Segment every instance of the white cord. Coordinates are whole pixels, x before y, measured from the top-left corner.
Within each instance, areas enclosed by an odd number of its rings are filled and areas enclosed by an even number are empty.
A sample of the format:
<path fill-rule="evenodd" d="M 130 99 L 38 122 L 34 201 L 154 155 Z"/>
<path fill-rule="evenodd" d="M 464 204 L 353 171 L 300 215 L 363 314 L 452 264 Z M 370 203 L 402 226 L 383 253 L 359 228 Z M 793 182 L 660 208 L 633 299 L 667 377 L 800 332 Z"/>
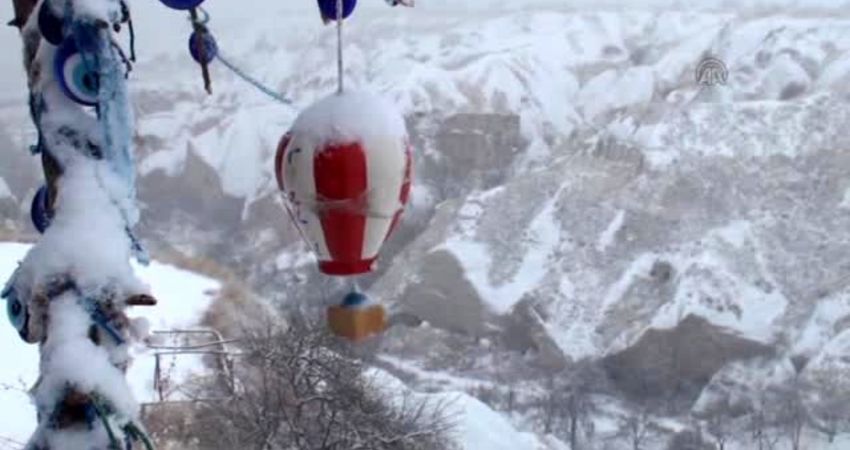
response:
<path fill-rule="evenodd" d="M 344 91 L 344 73 L 343 50 L 343 0 L 337 0 L 337 41 L 338 46 L 337 50 L 338 88 L 338 94 L 342 94 Z"/>

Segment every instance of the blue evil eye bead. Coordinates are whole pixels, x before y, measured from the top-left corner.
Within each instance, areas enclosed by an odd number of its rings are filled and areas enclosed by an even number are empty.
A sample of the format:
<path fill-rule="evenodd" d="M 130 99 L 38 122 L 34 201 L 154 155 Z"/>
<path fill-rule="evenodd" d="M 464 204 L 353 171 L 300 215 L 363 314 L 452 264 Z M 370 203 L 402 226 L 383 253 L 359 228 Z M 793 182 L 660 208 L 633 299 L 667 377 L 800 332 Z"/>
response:
<path fill-rule="evenodd" d="M 359 292 L 351 292 L 347 294 L 343 300 L 342 306 L 348 308 L 357 308 L 365 306 L 370 302 L 367 296 Z"/>
<path fill-rule="evenodd" d="M 25 307 L 14 292 L 13 290 L 10 295 L 6 298 L 6 304 L 7 316 L 10 322 L 20 335 L 25 339 L 26 329 L 28 318 L 28 314 Z"/>
<path fill-rule="evenodd" d="M 218 49 L 216 41 L 212 34 L 207 31 L 196 31 L 191 34 L 189 41 L 189 49 L 192 57 L 198 64 L 208 64 L 216 58 L 218 53 Z"/>
<path fill-rule="evenodd" d="M 337 20 L 337 0 L 318 0 L 318 4 L 322 15 L 325 19 L 332 20 Z M 343 19 L 347 18 L 352 14 L 355 9 L 357 2 L 356 0 L 343 0 Z"/>
<path fill-rule="evenodd" d="M 55 75 L 64 94 L 75 102 L 87 106 L 94 106 L 98 104 L 99 78 L 98 72 L 84 61 L 73 40 L 67 40 L 58 49 L 55 60 Z"/>
<path fill-rule="evenodd" d="M 34 226 L 38 231 L 39 233 L 43 234 L 49 226 L 51 221 L 49 213 L 49 192 L 47 186 L 41 186 L 33 199 L 31 207 L 31 219 Z"/>
<path fill-rule="evenodd" d="M 63 29 L 63 21 L 62 17 L 55 13 L 49 1 L 44 1 L 39 9 L 38 20 L 39 31 L 47 42 L 53 45 L 57 46 L 61 44 L 64 38 Z"/>
<path fill-rule="evenodd" d="M 178 10 L 189 10 L 197 7 L 202 4 L 204 0 L 160 0 L 164 5 L 170 8 Z"/>

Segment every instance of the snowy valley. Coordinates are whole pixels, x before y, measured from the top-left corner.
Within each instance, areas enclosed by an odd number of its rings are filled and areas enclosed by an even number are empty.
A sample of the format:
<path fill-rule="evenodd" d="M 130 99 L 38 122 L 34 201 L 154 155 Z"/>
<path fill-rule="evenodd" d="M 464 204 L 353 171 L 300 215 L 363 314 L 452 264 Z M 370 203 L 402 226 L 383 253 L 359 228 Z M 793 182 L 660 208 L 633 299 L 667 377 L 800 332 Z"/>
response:
<path fill-rule="evenodd" d="M 568 416 L 581 416 L 581 450 L 656 449 L 684 450 L 769 448 L 754 440 L 754 409 L 803 405 L 811 419 L 802 432 L 803 449 L 820 450 L 850 449 L 850 427 L 832 425 L 823 409 L 829 391 L 850 399 L 850 99 L 850 15 L 847 2 L 707 2 L 697 10 L 675 1 L 575 3 L 536 0 L 523 7 L 486 1 L 424 1 L 411 11 L 366 4 L 346 27 L 347 72 L 350 86 L 380 92 L 402 109 L 415 146 L 416 170 L 412 209 L 381 260 L 380 272 L 361 281 L 370 294 L 390 308 L 392 326 L 376 345 L 375 375 L 401 390 L 456 398 L 461 443 L 469 450 L 560 450 L 569 448 Z M 210 0 L 211 27 L 228 58 L 295 101 L 291 107 L 271 101 L 218 65 L 213 66 L 214 95 L 207 96 L 184 48 L 189 24 L 153 5 L 138 5 L 139 61 L 132 75 L 142 217 L 139 230 L 154 255 L 178 253 L 226 267 L 277 309 L 304 305 L 317 310 L 337 301 L 348 285 L 320 276 L 280 203 L 272 170 L 275 147 L 300 110 L 334 90 L 334 37 L 311 8 L 258 0 L 258 15 Z M 0 101 L 0 237 L 32 239 L 27 208 L 40 180 L 35 161 L 26 151 L 35 136 L 19 94 Z M 143 276 L 163 300 L 176 299 L 156 310 L 155 328 L 192 325 L 217 282 L 159 265 Z M 0 436 L 23 440 L 23 394 L 10 389 L 0 393 Z M 3 386 L 33 379 L 35 348 L 1 347 L 21 360 L 20 367 L 1 371 Z M 729 71 L 725 85 L 698 85 L 694 71 L 707 55 L 720 59 Z M 571 399 L 572 389 L 584 390 L 581 415 L 551 406 Z M 787 449 L 787 421 L 761 427 Z M 2 245 L 2 271 L 12 268 L 23 247 Z M 12 331 L 1 326 L 0 347 L 16 342 Z M 18 37 L 8 31 L 1 38 L 10 45 Z"/>

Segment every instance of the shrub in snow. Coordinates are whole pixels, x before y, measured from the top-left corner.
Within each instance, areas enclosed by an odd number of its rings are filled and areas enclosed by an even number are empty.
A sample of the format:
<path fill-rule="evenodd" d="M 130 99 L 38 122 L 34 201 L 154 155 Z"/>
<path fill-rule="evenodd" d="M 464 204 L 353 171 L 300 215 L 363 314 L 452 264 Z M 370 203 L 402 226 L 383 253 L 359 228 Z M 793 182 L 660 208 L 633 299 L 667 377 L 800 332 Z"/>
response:
<path fill-rule="evenodd" d="M 351 353 L 351 348 L 328 333 L 323 323 L 292 317 L 286 330 L 268 326 L 263 331 L 249 333 L 242 342 L 243 357 L 237 362 L 235 370 L 237 392 L 233 397 L 221 402 L 202 402 L 182 435 L 169 437 L 205 450 L 260 449 L 355 449 L 444 450 L 453 448 L 447 434 L 450 428 L 442 405 L 407 398 L 401 401 L 384 396 L 364 373 L 365 367 Z M 220 387 L 214 382 L 197 385 L 197 393 L 200 397 L 221 396 Z"/>

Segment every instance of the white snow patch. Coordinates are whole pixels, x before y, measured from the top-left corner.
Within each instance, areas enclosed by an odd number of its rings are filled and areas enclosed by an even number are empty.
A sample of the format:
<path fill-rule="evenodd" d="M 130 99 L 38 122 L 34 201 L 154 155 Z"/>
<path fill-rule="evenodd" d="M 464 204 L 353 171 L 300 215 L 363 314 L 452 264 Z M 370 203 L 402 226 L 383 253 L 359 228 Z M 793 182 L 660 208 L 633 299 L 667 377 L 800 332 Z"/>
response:
<path fill-rule="evenodd" d="M 140 175 L 145 176 L 150 174 L 158 170 L 162 170 L 167 176 L 176 176 L 183 171 L 188 149 L 184 146 L 177 146 L 172 149 L 155 152 L 150 155 L 140 162 L 138 170 Z"/>
<path fill-rule="evenodd" d="M 0 178 L 0 198 L 10 198 L 14 199 L 14 197 L 8 185 L 3 178 Z"/>
<path fill-rule="evenodd" d="M 431 251 L 444 250 L 454 255 L 464 270 L 464 275 L 476 290 L 482 300 L 497 314 L 507 314 L 525 294 L 536 288 L 548 271 L 549 258 L 560 242 L 561 230 L 556 217 L 555 203 L 560 195 L 556 194 L 530 224 L 526 238 L 528 244 L 519 269 L 510 279 L 498 284 L 492 283 L 490 275 L 494 262 L 485 244 L 474 240 L 471 236 L 470 219 L 475 221 L 482 211 L 477 199 L 464 205 L 459 212 L 461 232 L 459 236 L 451 237 L 442 245 L 436 247 Z M 469 218 L 465 219 L 464 214 L 470 214 Z"/>
<path fill-rule="evenodd" d="M 625 217 L 625 211 L 620 209 L 608 226 L 600 236 L 597 242 L 596 247 L 598 251 L 602 252 L 612 245 L 617 234 L 623 225 Z"/>
<path fill-rule="evenodd" d="M 664 329 L 675 327 L 681 319 L 689 315 L 702 317 L 714 325 L 734 331 L 748 338 L 767 343 L 772 341 L 775 331 L 774 324 L 784 314 L 788 301 L 779 289 L 764 290 L 749 277 L 757 277 L 774 286 L 779 286 L 766 269 L 764 261 L 757 259 L 761 253 L 750 224 L 745 221 L 736 221 L 711 233 L 707 239 L 716 243 L 682 261 L 676 262 L 679 272 L 677 289 L 673 301 L 661 307 L 651 322 L 651 328 Z M 722 241 L 740 251 L 752 252 L 756 257 L 756 265 L 751 273 L 743 276 L 736 271 L 729 258 L 722 250 Z"/>
<path fill-rule="evenodd" d="M 406 394 L 411 395 L 415 401 L 425 401 L 429 406 L 447 405 L 447 416 L 454 422 L 453 437 L 462 450 L 539 450 L 551 447 L 542 443 L 534 433 L 520 431 L 503 415 L 495 411 L 479 400 L 463 392 L 447 392 L 434 394 L 413 393 L 397 378 L 385 371 L 378 369 L 371 369 L 369 374 L 374 381 L 374 385 L 380 388 L 389 396 L 399 399 L 399 404 Z"/>
<path fill-rule="evenodd" d="M 315 254 L 307 249 L 303 243 L 298 243 L 294 249 L 288 249 L 281 252 L 275 260 L 275 266 L 278 271 L 290 271 L 317 263 L 316 262 Z"/>
<path fill-rule="evenodd" d="M 10 439 L 24 444 L 35 427 L 35 411 L 27 391 L 38 376 L 38 355 L 36 347 L 25 344 L 19 337 L 14 328 L 4 319 L 0 327 L 0 354 L 4 355 L 5 361 L 0 366 L 0 439 Z M 0 279 L 4 280 L 9 277 L 26 254 L 31 246 L 22 244 L 2 243 L 0 249 Z M 6 306 L 4 301 L 0 301 L 0 304 L 5 311 Z"/>
<path fill-rule="evenodd" d="M 197 325 L 199 319 L 212 303 L 212 297 L 221 287 L 219 282 L 210 278 L 169 265 L 154 262 L 146 267 L 133 264 L 136 274 L 150 286 L 151 294 L 160 301 L 157 306 L 149 308 L 138 308 L 133 311 L 148 319 L 153 329 L 165 329 L 177 327 L 189 327 Z"/>
<path fill-rule="evenodd" d="M 600 114 L 634 105 L 647 104 L 652 98 L 654 90 L 654 75 L 652 69 L 648 67 L 633 67 L 628 69 L 620 76 L 613 69 L 604 72 L 589 81 L 577 95 L 576 102 L 581 105 L 585 116 L 588 120 L 592 120 Z"/>
<path fill-rule="evenodd" d="M 818 80 L 818 85 L 829 87 L 837 87 L 841 84 L 846 83 L 850 78 L 850 53 L 845 53 L 826 67 Z"/>
<path fill-rule="evenodd" d="M 654 253 L 644 253 L 636 258 L 623 273 L 617 281 L 607 290 L 602 303 L 602 309 L 608 309 L 623 299 L 626 293 L 633 283 L 639 278 L 648 277 L 653 264 L 657 261 L 659 256 Z"/>
<path fill-rule="evenodd" d="M 659 307 L 645 323 L 636 323 L 616 337 L 607 347 L 606 352 L 615 352 L 628 346 L 647 329 L 672 329 L 688 316 L 700 317 L 715 326 L 755 341 L 766 343 L 774 342 L 776 325 L 785 312 L 788 300 L 776 286 L 780 285 L 772 277 L 760 257 L 762 253 L 749 222 L 735 221 L 709 233 L 702 241 L 670 253 L 644 253 L 635 258 L 606 292 L 603 302 L 603 314 L 626 299 L 626 295 L 638 280 L 650 281 L 651 272 L 656 261 L 666 261 L 675 268 L 675 277 L 671 280 L 676 289 L 672 299 Z M 745 269 L 735 266 L 742 254 L 755 255 Z M 556 339 L 560 343 L 567 343 L 562 339 Z M 775 286 L 766 290 L 765 285 Z"/>
<path fill-rule="evenodd" d="M 820 351 L 823 347 L 834 335 L 834 326 L 836 322 L 850 315 L 850 304 L 841 298 L 830 298 L 825 300 L 818 302 L 813 313 L 804 327 L 799 337 L 795 340 L 792 352 L 796 354 L 812 355 Z"/>
<path fill-rule="evenodd" d="M 850 209 L 850 188 L 846 188 L 848 189 L 844 192 L 844 195 L 842 201 L 839 206 L 841 208 L 846 209 Z"/>

